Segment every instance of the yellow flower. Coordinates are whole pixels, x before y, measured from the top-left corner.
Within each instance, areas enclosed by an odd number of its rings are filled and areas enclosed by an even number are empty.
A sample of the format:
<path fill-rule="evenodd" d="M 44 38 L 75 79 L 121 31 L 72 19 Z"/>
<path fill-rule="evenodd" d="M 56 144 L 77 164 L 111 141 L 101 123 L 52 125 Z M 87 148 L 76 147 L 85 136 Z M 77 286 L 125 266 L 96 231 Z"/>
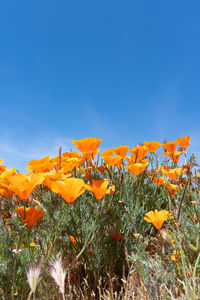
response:
<path fill-rule="evenodd" d="M 32 247 L 36 246 L 37 245 L 33 242 L 31 242 L 30 245 Z"/>
<path fill-rule="evenodd" d="M 157 209 L 154 211 L 150 211 L 145 214 L 147 216 L 143 218 L 145 219 L 144 220 L 148 222 L 153 224 L 155 228 L 157 228 L 159 230 L 161 229 L 164 222 L 165 221 L 169 218 L 168 217 L 169 212 L 165 210 L 158 211 Z"/>

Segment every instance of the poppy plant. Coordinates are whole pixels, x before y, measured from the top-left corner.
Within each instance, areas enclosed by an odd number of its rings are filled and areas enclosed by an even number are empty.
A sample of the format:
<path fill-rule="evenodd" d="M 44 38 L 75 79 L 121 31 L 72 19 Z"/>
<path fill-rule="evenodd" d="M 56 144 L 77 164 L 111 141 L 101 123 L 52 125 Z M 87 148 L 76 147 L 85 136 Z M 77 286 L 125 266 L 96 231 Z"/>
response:
<path fill-rule="evenodd" d="M 129 146 L 121 146 L 117 147 L 113 149 L 112 149 L 115 154 L 122 157 L 124 159 L 128 150 L 129 150 Z"/>
<path fill-rule="evenodd" d="M 89 138 L 85 138 L 78 141 L 79 140 L 74 140 L 70 143 L 75 144 L 76 148 L 82 153 L 87 156 L 89 153 L 89 158 L 94 158 L 98 151 L 98 149 L 97 149 L 99 145 L 102 141 L 103 140 L 99 138 L 95 138 L 87 137 Z"/>
<path fill-rule="evenodd" d="M 179 189 L 180 188 L 176 185 L 168 183 L 169 184 L 165 185 L 166 188 L 169 195 L 173 197 L 174 197 L 177 192 Z"/>
<path fill-rule="evenodd" d="M 161 145 L 161 143 L 159 142 L 154 141 L 146 142 L 144 140 L 144 145 L 147 147 L 149 152 L 154 153 Z"/>
<path fill-rule="evenodd" d="M 174 181 L 178 180 L 179 178 L 182 174 L 184 170 L 181 168 L 177 168 L 166 170 L 163 166 L 162 168 L 162 173 L 165 175 L 169 176 L 170 179 Z"/>
<path fill-rule="evenodd" d="M 83 180 L 82 179 L 74 178 L 69 178 L 62 181 L 58 181 L 54 182 L 51 186 L 51 190 L 56 193 L 62 196 L 67 203 L 71 203 L 75 201 L 80 195 L 84 193 L 85 189 L 85 184 Z"/>
<path fill-rule="evenodd" d="M 156 229 L 160 230 L 161 229 L 164 222 L 165 221 L 168 219 L 169 212 L 167 210 L 163 210 L 159 211 L 157 209 L 154 211 L 150 211 L 146 213 L 145 214 L 144 220 L 148 222 L 148 223 L 152 223 Z"/>
<path fill-rule="evenodd" d="M 29 162 L 27 166 L 26 170 L 33 171 L 36 173 L 46 172 L 51 170 L 53 167 L 53 165 L 51 161 L 51 157 L 50 156 L 46 156 L 46 157 L 39 159 L 34 159 Z"/>
<path fill-rule="evenodd" d="M 175 152 L 177 144 L 176 142 L 171 142 L 173 141 L 162 144 L 162 147 L 167 150 L 170 154 L 173 154 Z"/>
<path fill-rule="evenodd" d="M 186 153 L 186 151 L 175 151 L 174 153 L 170 153 L 166 152 L 162 153 L 162 155 L 170 157 L 171 159 L 172 160 L 177 163 L 179 160 L 180 156 L 182 153 Z"/>
<path fill-rule="evenodd" d="M 26 208 L 23 206 L 19 206 L 21 207 L 17 207 L 16 210 L 22 222 L 22 223 L 26 223 L 27 227 L 31 227 L 35 226 L 40 219 L 44 217 L 44 213 L 42 209 L 37 209 L 34 207 Z"/>
<path fill-rule="evenodd" d="M 181 148 L 185 149 L 191 144 L 190 141 L 190 136 L 185 136 L 187 137 L 180 137 L 176 140 L 177 144 L 178 144 L 182 147 Z"/>
<path fill-rule="evenodd" d="M 8 179 L 9 185 L 10 183 L 9 189 L 16 193 L 21 200 L 26 200 L 31 194 L 34 189 L 38 186 L 43 183 L 44 177 L 42 176 L 43 175 L 31 173 L 33 174 L 26 174 L 20 173 L 13 176 Z"/>
<path fill-rule="evenodd" d="M 135 158 L 135 163 L 140 161 L 141 160 L 147 155 L 148 151 L 149 151 L 147 146 L 139 145 L 135 146 L 132 150 L 129 150 L 133 155 Z"/>
<path fill-rule="evenodd" d="M 137 176 L 143 172 L 146 168 L 148 165 L 148 163 L 143 164 L 141 163 L 134 163 L 136 164 L 132 164 L 126 167 L 127 169 L 135 175 Z"/>
<path fill-rule="evenodd" d="M 97 181 L 93 181 L 92 184 L 88 185 L 86 185 L 86 189 L 87 189 L 93 192 L 94 195 L 97 200 L 101 200 L 106 193 L 110 193 L 110 189 L 108 189 L 108 187 L 109 181 L 107 180 L 95 180 Z"/>
<path fill-rule="evenodd" d="M 121 164 L 123 160 L 121 156 L 115 156 L 117 157 L 113 156 L 103 156 L 103 158 L 108 166 L 110 166 L 110 167 L 114 165 L 115 166 L 118 168 L 120 168 Z"/>

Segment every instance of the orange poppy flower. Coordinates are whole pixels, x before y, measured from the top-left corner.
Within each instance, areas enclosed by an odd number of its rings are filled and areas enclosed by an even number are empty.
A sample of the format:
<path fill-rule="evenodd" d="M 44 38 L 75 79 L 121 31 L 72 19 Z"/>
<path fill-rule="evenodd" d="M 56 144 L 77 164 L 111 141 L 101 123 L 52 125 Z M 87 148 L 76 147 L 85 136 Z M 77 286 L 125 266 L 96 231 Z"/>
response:
<path fill-rule="evenodd" d="M 148 222 L 148 223 L 152 223 L 156 229 L 160 230 L 161 229 L 164 222 L 165 221 L 168 219 L 169 212 L 167 210 L 163 210 L 159 211 L 157 209 L 154 211 L 150 211 L 146 213 L 145 214 L 144 220 Z"/>
<path fill-rule="evenodd" d="M 170 154 L 173 154 L 175 151 L 177 144 L 176 142 L 171 142 L 173 141 L 162 144 L 162 147 L 167 150 Z"/>
<path fill-rule="evenodd" d="M 113 149 L 108 149 L 104 151 L 99 155 L 104 156 L 112 156 L 114 152 Z"/>
<path fill-rule="evenodd" d="M 155 182 L 157 186 L 160 187 L 162 185 L 166 185 L 167 183 L 167 181 L 162 177 L 155 177 L 153 178 L 154 184 Z"/>
<path fill-rule="evenodd" d="M 71 203 L 75 201 L 75 199 L 79 197 L 80 195 L 84 193 L 85 189 L 85 184 L 83 180 L 82 179 L 74 178 L 69 178 L 62 181 L 58 181 L 54 182 L 51 186 L 51 190 L 56 193 L 62 196 L 67 203 Z"/>
<path fill-rule="evenodd" d="M 71 241 L 75 248 L 79 247 L 78 246 L 78 242 L 79 243 L 77 236 L 76 239 L 74 236 L 70 235 L 69 236 Z"/>
<path fill-rule="evenodd" d="M 181 148 L 185 149 L 191 144 L 190 141 L 190 136 L 185 136 L 187 137 L 180 137 L 176 140 L 177 144 L 178 144 L 182 147 Z"/>
<path fill-rule="evenodd" d="M 180 188 L 176 185 L 168 183 L 169 184 L 165 185 L 166 188 L 169 195 L 173 197 L 174 197 L 177 192 L 179 189 Z"/>
<path fill-rule="evenodd" d="M 106 192 L 105 194 L 108 195 L 113 195 L 115 192 L 115 186 L 113 183 L 112 187 L 109 187 Z"/>
<path fill-rule="evenodd" d="M 129 164 L 129 165 L 134 164 L 135 164 L 136 159 L 135 155 L 130 155 L 132 156 L 126 156 L 125 158 Z M 145 164 L 145 163 L 149 162 L 149 159 L 144 159 L 138 160 L 137 158 L 137 163 Z"/>
<path fill-rule="evenodd" d="M 128 166 L 126 166 L 127 169 L 135 175 L 137 176 L 143 172 L 146 168 L 148 165 L 148 163 L 143 164 L 141 163 L 134 163 L 136 164 L 132 164 Z"/>
<path fill-rule="evenodd" d="M 23 206 L 19 206 L 21 207 L 17 207 L 16 210 L 22 222 L 22 223 L 26 223 L 27 227 L 31 227 L 35 226 L 40 219 L 44 217 L 44 213 L 42 209 L 37 209 L 34 207 L 26 208 Z"/>
<path fill-rule="evenodd" d="M 38 186 L 43 183 L 44 178 L 42 175 L 38 174 L 30 173 L 32 174 L 28 174 L 18 173 L 20 174 L 16 174 L 8 179 L 10 185 L 9 188 L 18 195 L 21 200 L 26 200 L 31 194 L 34 189 Z"/>
<path fill-rule="evenodd" d="M 14 193 L 15 192 L 11 191 L 9 185 L 5 183 L 1 182 L 0 185 L 0 198 L 3 194 L 6 198 L 10 198 L 11 199 Z"/>
<path fill-rule="evenodd" d="M 76 148 L 87 157 L 90 159 L 90 158 L 94 159 L 95 156 L 99 150 L 97 149 L 100 144 L 102 141 L 102 139 L 97 138 L 93 138 L 90 137 L 86 138 L 85 138 L 78 141 L 77 140 L 73 140 L 71 143 L 76 145 Z"/>
<path fill-rule="evenodd" d="M 108 166 L 110 166 L 110 167 L 114 165 L 115 166 L 118 168 L 120 168 L 122 161 L 123 160 L 121 156 L 115 156 L 117 157 L 111 156 L 103 156 L 103 158 Z"/>
<path fill-rule="evenodd" d="M 8 179 L 14 175 L 16 174 L 16 168 L 13 168 L 5 170 L 2 174 L 1 172 L 0 179 L 0 180 L 6 183 L 8 183 Z"/>
<path fill-rule="evenodd" d="M 51 158 L 50 156 L 46 156 L 46 157 L 39 159 L 32 159 L 28 164 L 26 168 L 26 170 L 33 171 L 36 173 L 46 172 L 50 171 L 53 167 L 53 164 L 51 162 Z"/>
<path fill-rule="evenodd" d="M 66 176 L 62 171 L 64 170 L 55 171 L 57 170 L 51 170 L 53 171 L 43 173 L 39 173 L 44 176 L 44 179 L 43 184 L 49 188 L 50 189 L 51 189 L 51 185 L 56 181 L 59 180 L 63 180 L 71 176 L 70 174 L 66 174 Z"/>
<path fill-rule="evenodd" d="M 100 166 L 95 169 L 98 170 L 101 174 L 105 174 L 103 173 L 107 172 L 107 170 L 106 166 Z"/>
<path fill-rule="evenodd" d="M 79 153 L 71 151 L 72 152 L 64 152 L 62 155 L 62 157 L 75 158 L 82 158 L 82 154 L 81 156 Z"/>
<path fill-rule="evenodd" d="M 124 159 L 126 155 L 128 150 L 129 150 L 130 147 L 128 146 L 121 146 L 117 147 L 113 149 L 112 149 L 115 154 L 122 157 Z"/>
<path fill-rule="evenodd" d="M 172 161 L 173 160 L 174 162 L 178 162 L 181 154 L 184 153 L 186 153 L 186 151 L 175 151 L 174 153 L 170 153 L 166 152 L 162 153 L 162 155 L 170 157 Z"/>
<path fill-rule="evenodd" d="M 159 142 L 153 141 L 149 141 L 151 142 L 144 142 L 144 144 L 148 149 L 148 151 L 152 153 L 156 151 L 161 145 L 161 143 Z"/>
<path fill-rule="evenodd" d="M 110 194 L 110 189 L 108 189 L 109 181 L 107 180 L 95 180 L 97 181 L 93 181 L 92 184 L 88 185 L 86 185 L 86 189 L 87 189 L 93 192 L 94 195 L 97 200 L 101 200 L 106 193 L 109 192 Z"/>
<path fill-rule="evenodd" d="M 135 162 L 135 163 L 140 161 L 141 160 L 147 155 L 148 151 L 149 151 L 147 146 L 139 145 L 135 146 L 132 150 L 128 150 L 133 154 L 132 160 L 134 156 Z"/>
<path fill-rule="evenodd" d="M 165 175 L 169 176 L 170 179 L 174 181 L 175 181 L 182 175 L 183 171 L 183 169 L 181 168 L 177 168 L 166 170 L 163 166 L 162 168 L 162 173 Z"/>
<path fill-rule="evenodd" d="M 2 165 L 1 167 L 0 165 L 0 174 L 5 171 L 6 171 L 6 166 Z"/>

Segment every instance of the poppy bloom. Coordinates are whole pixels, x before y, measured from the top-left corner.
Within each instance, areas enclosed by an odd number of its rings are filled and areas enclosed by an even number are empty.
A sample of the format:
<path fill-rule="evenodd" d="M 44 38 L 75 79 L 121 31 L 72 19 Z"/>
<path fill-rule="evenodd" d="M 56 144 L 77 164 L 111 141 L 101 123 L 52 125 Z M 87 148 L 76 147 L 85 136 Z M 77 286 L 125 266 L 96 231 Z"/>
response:
<path fill-rule="evenodd" d="M 97 138 L 93 138 L 90 137 L 86 138 L 79 140 L 74 140 L 70 143 L 75 144 L 76 148 L 82 153 L 87 156 L 89 153 L 89 158 L 94 158 L 98 151 L 98 149 L 97 149 L 99 145 L 102 141 L 102 139 Z"/>
<path fill-rule="evenodd" d="M 159 211 L 157 209 L 154 211 L 150 211 L 146 213 L 145 214 L 144 220 L 148 222 L 148 223 L 152 223 L 156 229 L 160 230 L 161 229 L 164 222 L 165 221 L 168 219 L 169 212 L 167 210 L 163 210 Z"/>
<path fill-rule="evenodd" d="M 186 153 L 186 151 L 175 151 L 174 153 L 170 153 L 166 152 L 162 153 L 162 155 L 170 157 L 172 161 L 173 160 L 174 162 L 178 162 L 181 154 L 184 153 Z"/>
<path fill-rule="evenodd" d="M 74 178 L 69 178 L 63 181 L 58 181 L 54 182 L 51 186 L 51 190 L 56 193 L 62 196 L 67 203 L 71 203 L 75 201 L 75 199 L 79 197 L 80 195 L 84 193 L 85 189 L 85 184 L 83 180 L 82 179 Z"/>
<path fill-rule="evenodd" d="M 134 163 L 136 164 L 132 164 L 128 166 L 126 166 L 127 169 L 135 175 L 137 176 L 143 172 L 146 168 L 148 165 L 148 163 L 143 164 L 141 163 Z"/>
<path fill-rule="evenodd" d="M 159 142 L 153 141 L 149 141 L 151 142 L 144 142 L 144 145 L 147 147 L 149 152 L 154 153 L 161 145 L 161 143 Z"/>
<path fill-rule="evenodd" d="M 35 226 L 40 219 L 44 217 L 44 213 L 42 209 L 37 209 L 34 207 L 26 208 L 23 206 L 19 206 L 21 207 L 17 207 L 16 210 L 22 222 L 22 223 L 26 223 L 27 227 L 31 227 Z"/>
<path fill-rule="evenodd" d="M 190 136 L 185 136 L 187 137 L 181 137 L 176 140 L 177 144 L 178 144 L 182 147 L 181 148 L 185 149 L 191 144 L 190 141 Z"/>
<path fill-rule="evenodd" d="M 99 155 L 104 156 L 112 156 L 114 153 L 113 149 L 108 149 L 104 151 Z"/>
<path fill-rule="evenodd" d="M 162 177 L 155 177 L 153 178 L 154 184 L 155 182 L 157 186 L 160 187 L 162 185 L 166 185 L 167 183 L 167 181 Z"/>
<path fill-rule="evenodd" d="M 46 157 L 39 159 L 32 159 L 28 164 L 26 170 L 33 171 L 36 173 L 46 172 L 51 170 L 53 167 L 53 165 L 51 161 L 51 157 L 50 156 L 46 156 Z"/>
<path fill-rule="evenodd" d="M 111 156 L 103 156 L 103 158 L 108 166 L 110 166 L 110 167 L 114 165 L 115 166 L 118 168 L 120 168 L 121 164 L 123 160 L 121 156 L 115 156 L 117 157 Z"/>
<path fill-rule="evenodd" d="M 171 184 L 169 183 L 166 185 L 165 186 L 169 195 L 173 197 L 174 197 L 177 192 L 179 188 L 177 185 Z"/>
<path fill-rule="evenodd" d="M 129 146 L 121 146 L 117 147 L 113 149 L 112 149 L 115 154 L 122 157 L 124 159 L 128 150 L 129 150 Z"/>
<path fill-rule="evenodd" d="M 181 168 L 176 168 L 167 170 L 166 171 L 164 167 L 162 167 L 162 173 L 165 175 L 169 176 L 170 179 L 174 181 L 175 181 L 182 175 L 183 171 L 183 169 Z"/>
<path fill-rule="evenodd" d="M 106 193 L 111 191 L 108 188 L 109 181 L 107 180 L 95 180 L 97 181 L 93 181 L 92 184 L 88 185 L 86 185 L 86 189 L 87 189 L 93 192 L 94 195 L 97 200 L 101 200 Z"/>
<path fill-rule="evenodd" d="M 34 189 L 38 186 L 43 183 L 44 177 L 42 176 L 43 175 L 31 173 L 33 174 L 27 174 L 19 173 L 9 178 L 8 181 L 10 185 L 9 188 L 11 190 L 17 194 L 21 200 L 26 200 L 31 194 Z"/>
<path fill-rule="evenodd" d="M 78 238 L 71 235 L 69 236 L 71 241 L 75 248 L 79 247 L 78 246 L 78 242 L 79 244 Z"/>
<path fill-rule="evenodd" d="M 139 162 L 141 160 L 147 155 L 148 151 L 149 151 L 147 146 L 139 145 L 136 146 L 132 149 L 134 150 L 128 150 L 134 155 L 135 159 L 135 162 Z"/>
<path fill-rule="evenodd" d="M 173 154 L 175 151 L 177 144 L 176 142 L 171 142 L 173 141 L 162 144 L 162 147 L 167 150 L 170 154 Z"/>

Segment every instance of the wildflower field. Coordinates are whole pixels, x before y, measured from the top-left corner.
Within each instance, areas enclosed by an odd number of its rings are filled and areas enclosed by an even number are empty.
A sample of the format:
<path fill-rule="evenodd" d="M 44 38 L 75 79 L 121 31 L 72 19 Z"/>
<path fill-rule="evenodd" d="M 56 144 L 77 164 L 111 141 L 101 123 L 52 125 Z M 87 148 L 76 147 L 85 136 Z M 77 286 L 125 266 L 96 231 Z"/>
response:
<path fill-rule="evenodd" d="M 0 230 L 0 299 L 45 299 L 161 299 L 200 299 L 200 241 L 200 203 L 199 198 L 200 182 L 198 166 L 193 155 L 187 158 L 187 148 L 190 144 L 190 136 L 179 138 L 175 141 L 163 143 L 152 141 L 134 146 L 119 146 L 100 153 L 98 148 L 102 141 L 98 138 L 88 138 L 72 141 L 73 146 L 78 150 L 73 152 L 62 152 L 62 148 L 56 158 L 47 157 L 30 160 L 27 166 L 27 173 L 20 173 L 14 168 L 8 170 L 0 159 L 0 207 L 1 213 Z"/>

